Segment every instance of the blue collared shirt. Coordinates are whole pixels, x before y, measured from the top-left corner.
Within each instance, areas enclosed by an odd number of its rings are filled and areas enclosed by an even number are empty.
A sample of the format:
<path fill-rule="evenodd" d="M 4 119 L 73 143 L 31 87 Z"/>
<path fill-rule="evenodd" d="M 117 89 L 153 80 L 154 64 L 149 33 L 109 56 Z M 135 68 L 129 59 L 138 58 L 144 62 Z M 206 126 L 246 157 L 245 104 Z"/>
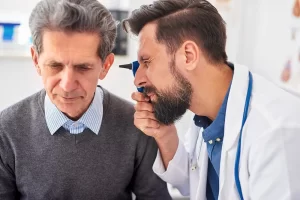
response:
<path fill-rule="evenodd" d="M 47 125 L 49 130 L 52 136 L 62 126 L 72 134 L 78 134 L 83 132 L 85 128 L 88 128 L 96 134 L 98 135 L 100 128 L 102 120 L 103 114 L 103 92 L 101 88 L 97 86 L 93 100 L 88 109 L 82 116 L 79 120 L 75 121 L 71 120 L 60 111 L 51 101 L 47 94 L 45 97 L 45 116 Z"/>
<path fill-rule="evenodd" d="M 194 119 L 196 125 L 204 128 L 202 135 L 204 140 L 207 144 L 207 150 L 209 158 L 208 162 L 207 183 L 207 188 L 206 192 L 207 200 L 214 200 L 218 199 L 219 185 L 219 178 L 220 164 L 222 145 L 224 134 L 225 117 L 228 97 L 229 89 L 225 97 L 222 105 L 216 118 L 213 122 L 206 117 L 200 116 L 195 116 Z"/>
<path fill-rule="evenodd" d="M 206 194 L 207 200 L 217 200 L 219 191 L 219 179 L 220 163 L 221 157 L 222 145 L 224 134 L 225 117 L 229 92 L 230 92 L 230 86 L 224 98 L 223 102 L 216 118 L 213 122 L 209 118 L 202 116 L 195 116 L 194 121 L 196 126 L 204 128 L 202 135 L 203 139 L 207 143 L 208 161 L 207 181 Z M 232 70 L 234 68 L 233 64 L 227 63 Z"/>

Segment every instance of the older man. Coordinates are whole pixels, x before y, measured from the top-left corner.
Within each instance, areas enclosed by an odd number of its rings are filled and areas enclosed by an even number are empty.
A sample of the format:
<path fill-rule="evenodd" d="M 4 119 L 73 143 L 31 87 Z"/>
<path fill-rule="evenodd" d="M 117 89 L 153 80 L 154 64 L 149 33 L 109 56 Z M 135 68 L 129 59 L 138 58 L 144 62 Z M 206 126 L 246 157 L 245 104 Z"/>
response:
<path fill-rule="evenodd" d="M 69 200 L 92 200 L 96 199 L 125 200 L 132 198 L 131 192 L 135 193 L 136 197 L 144 200 L 171 199 L 167 190 L 166 184 L 155 175 L 152 170 L 152 165 L 156 157 L 157 147 L 154 140 L 138 131 L 133 124 L 134 109 L 132 105 L 97 85 L 98 79 L 104 79 L 114 61 L 114 56 L 112 52 L 116 36 L 116 24 L 109 11 L 96 0 L 42 0 L 37 4 L 30 17 L 30 26 L 33 38 L 33 46 L 31 50 L 33 61 L 38 73 L 42 78 L 45 89 L 23 100 L 0 113 L 0 200 L 22 199 L 27 200 L 56 199 Z"/>

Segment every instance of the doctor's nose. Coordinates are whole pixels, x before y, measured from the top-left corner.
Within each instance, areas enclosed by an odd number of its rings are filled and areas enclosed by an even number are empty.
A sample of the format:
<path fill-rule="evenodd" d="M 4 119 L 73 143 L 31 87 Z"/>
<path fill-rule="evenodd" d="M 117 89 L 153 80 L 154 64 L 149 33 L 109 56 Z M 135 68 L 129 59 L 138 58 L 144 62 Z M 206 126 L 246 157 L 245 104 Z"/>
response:
<path fill-rule="evenodd" d="M 140 66 L 137 70 L 135 76 L 134 83 L 136 87 L 141 88 L 139 87 L 144 87 L 146 84 L 147 83 L 146 68 L 142 66 Z"/>

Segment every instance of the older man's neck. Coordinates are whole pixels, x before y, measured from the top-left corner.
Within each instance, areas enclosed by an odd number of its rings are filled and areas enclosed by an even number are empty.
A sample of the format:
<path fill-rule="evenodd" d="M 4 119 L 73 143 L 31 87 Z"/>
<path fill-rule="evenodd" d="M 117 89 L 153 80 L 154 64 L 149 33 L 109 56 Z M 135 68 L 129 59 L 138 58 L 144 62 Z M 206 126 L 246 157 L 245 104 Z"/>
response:
<path fill-rule="evenodd" d="M 64 115 L 66 115 L 70 120 L 74 121 L 78 121 L 88 110 L 93 101 L 93 98 L 88 105 L 89 106 L 87 106 L 83 109 L 82 110 L 75 113 L 64 113 Z"/>

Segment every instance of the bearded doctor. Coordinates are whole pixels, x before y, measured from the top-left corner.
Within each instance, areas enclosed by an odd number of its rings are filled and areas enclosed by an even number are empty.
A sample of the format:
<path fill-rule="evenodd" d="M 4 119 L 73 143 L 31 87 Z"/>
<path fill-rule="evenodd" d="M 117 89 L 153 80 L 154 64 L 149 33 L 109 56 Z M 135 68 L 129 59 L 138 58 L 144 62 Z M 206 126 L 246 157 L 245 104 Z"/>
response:
<path fill-rule="evenodd" d="M 129 18 L 123 21 L 123 26 L 125 30 L 138 36 L 139 45 L 138 56 L 139 67 L 135 75 L 135 85 L 140 88 L 144 88 L 143 93 L 136 92 L 132 94 L 132 98 L 137 102 L 134 120 L 135 125 L 146 134 L 155 138 L 159 148 L 156 160 L 153 166 L 154 172 L 165 181 L 178 188 L 183 195 L 190 196 L 191 200 L 235 200 L 239 199 L 264 200 L 293 200 L 300 199 L 300 155 L 300 98 L 268 81 L 264 78 L 252 72 L 245 66 L 228 62 L 225 50 L 226 42 L 226 30 L 224 21 L 214 6 L 204 0 L 159 0 L 150 5 L 144 5 L 134 11 Z M 186 141 L 180 141 L 173 123 L 185 113 L 188 108 L 195 114 L 190 128 L 186 134 Z"/>

